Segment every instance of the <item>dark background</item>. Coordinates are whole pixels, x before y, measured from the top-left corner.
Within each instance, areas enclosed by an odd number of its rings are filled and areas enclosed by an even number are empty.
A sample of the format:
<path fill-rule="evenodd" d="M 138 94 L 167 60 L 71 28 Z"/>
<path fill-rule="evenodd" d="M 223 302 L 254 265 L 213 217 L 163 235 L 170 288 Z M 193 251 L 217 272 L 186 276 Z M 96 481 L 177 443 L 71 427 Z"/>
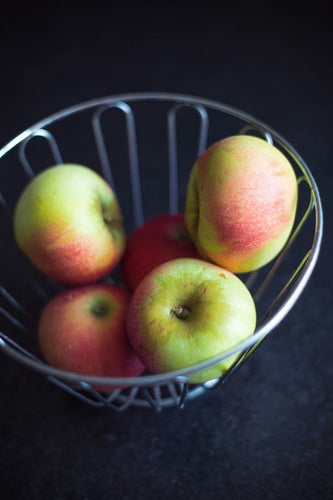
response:
<path fill-rule="evenodd" d="M 3 499 L 139 499 L 152 498 L 327 499 L 333 496 L 332 463 L 332 380 L 332 298 L 331 275 L 332 233 L 330 218 L 332 211 L 332 12 L 327 1 L 313 1 L 299 3 L 267 2 L 109 2 L 105 4 L 61 1 L 48 5 L 14 1 L 2 8 L 0 38 L 0 142 L 1 146 L 31 124 L 62 108 L 92 98 L 132 91 L 173 91 L 211 98 L 239 108 L 268 123 L 291 143 L 310 166 L 322 195 L 326 220 L 324 243 L 318 264 L 309 284 L 294 309 L 244 366 L 221 388 L 188 403 L 183 410 L 167 409 L 158 414 L 148 410 L 129 410 L 122 414 L 89 408 L 51 385 L 42 377 L 0 354 L 0 402 L 0 490 Z"/>

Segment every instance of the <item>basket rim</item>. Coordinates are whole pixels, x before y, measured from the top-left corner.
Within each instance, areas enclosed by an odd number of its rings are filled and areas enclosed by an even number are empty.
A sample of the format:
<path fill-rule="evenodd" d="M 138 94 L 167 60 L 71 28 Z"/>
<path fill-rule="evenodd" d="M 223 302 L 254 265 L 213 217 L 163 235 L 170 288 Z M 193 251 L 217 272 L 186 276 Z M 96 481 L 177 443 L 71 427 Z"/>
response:
<path fill-rule="evenodd" d="M 64 108 L 35 123 L 16 136 L 0 149 L 0 159 L 27 138 L 43 127 L 74 114 L 99 106 L 115 104 L 121 101 L 128 102 L 150 100 L 170 101 L 184 105 L 200 105 L 214 110 L 223 112 L 244 121 L 263 132 L 268 132 L 280 146 L 286 150 L 304 173 L 311 189 L 315 211 L 315 229 L 309 256 L 307 261 L 296 279 L 294 288 L 283 303 L 272 316 L 256 329 L 253 335 L 218 355 L 207 360 L 182 369 L 158 374 L 141 375 L 137 377 L 103 377 L 87 375 L 57 369 L 39 360 L 21 353 L 6 342 L 6 335 L 0 331 L 0 349 L 19 362 L 37 371 L 49 376 L 58 378 L 69 383 L 87 383 L 93 385 L 110 386 L 135 386 L 139 387 L 174 382 L 188 383 L 188 375 L 210 367 L 239 352 L 246 350 L 265 337 L 276 328 L 290 311 L 302 293 L 313 271 L 319 255 L 323 234 L 323 211 L 319 191 L 310 169 L 298 152 L 279 134 L 269 126 L 255 117 L 229 105 L 213 100 L 185 94 L 165 92 L 134 92 L 102 97 L 89 100 Z"/>

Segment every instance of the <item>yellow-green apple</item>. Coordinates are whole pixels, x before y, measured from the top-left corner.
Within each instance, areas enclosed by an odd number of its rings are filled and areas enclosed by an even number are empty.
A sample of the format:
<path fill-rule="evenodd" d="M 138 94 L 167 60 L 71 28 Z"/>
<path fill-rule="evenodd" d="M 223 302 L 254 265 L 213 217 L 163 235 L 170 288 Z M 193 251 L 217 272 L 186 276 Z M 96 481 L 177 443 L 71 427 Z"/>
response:
<path fill-rule="evenodd" d="M 186 223 L 189 233 L 202 257 L 236 273 L 248 272 L 263 266 L 273 259 L 281 250 L 287 241 L 294 223 L 298 193 L 296 176 L 290 162 L 276 147 L 257 137 L 245 135 L 239 135 L 223 139 L 213 144 L 198 158 L 191 171 L 186 200 Z"/>
<path fill-rule="evenodd" d="M 39 318 L 38 335 L 41 352 L 48 363 L 56 368 L 85 375 L 108 377 L 128 377 L 140 375 L 145 368 L 137 357 L 131 346 L 126 333 L 126 317 L 131 296 L 129 292 L 117 286 L 104 283 L 98 283 L 72 288 L 60 293 L 50 300 L 43 309 Z"/>
<path fill-rule="evenodd" d="M 155 267 L 167 261 L 177 258 L 185 257 L 200 258 L 198 253 L 189 235 L 185 226 L 184 214 L 179 213 L 177 214 L 165 214 L 157 216 L 149 220 L 130 234 L 127 240 L 127 247 L 123 258 L 121 262 L 122 272 L 125 282 L 131 290 L 134 290 L 138 284 L 147 273 Z"/>
<path fill-rule="evenodd" d="M 253 334 L 256 324 L 256 309 L 250 292 L 238 277 L 220 267 L 202 260 L 185 258 L 170 260 L 152 270 L 140 283 L 133 294 L 128 311 L 127 322 L 127 330 L 130 341 L 138 356 L 150 372 L 155 373 L 167 372 L 185 368 L 209 359 L 222 353 Z M 238 355 L 234 354 L 213 366 L 191 374 L 189 380 L 194 384 L 217 378 L 224 374 L 236 360 Z"/>
<path fill-rule="evenodd" d="M 74 164 L 64 164 L 45 169 L 30 182 L 23 191 L 16 205 L 14 216 L 14 230 L 18 245 L 38 269 L 51 278 L 70 285 L 87 284 L 98 280 L 112 270 L 118 263 L 124 251 L 126 241 L 122 221 L 122 214 L 115 194 L 105 180 L 90 168 Z"/>

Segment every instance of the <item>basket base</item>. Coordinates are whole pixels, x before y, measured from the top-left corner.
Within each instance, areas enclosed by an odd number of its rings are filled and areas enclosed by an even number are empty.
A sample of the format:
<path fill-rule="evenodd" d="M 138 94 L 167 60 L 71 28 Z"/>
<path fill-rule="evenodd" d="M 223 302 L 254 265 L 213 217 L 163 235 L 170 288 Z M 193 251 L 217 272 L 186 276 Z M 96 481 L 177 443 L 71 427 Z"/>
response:
<path fill-rule="evenodd" d="M 212 380 L 200 385 L 191 385 L 187 383 L 178 383 L 172 382 L 162 386 L 156 386 L 149 388 L 143 388 L 135 387 L 124 389 L 116 389 L 109 394 L 98 391 L 89 384 L 83 382 L 78 386 L 71 386 L 60 380 L 54 377 L 48 377 L 48 380 L 63 390 L 87 404 L 96 408 L 106 407 L 116 411 L 121 412 L 132 406 L 140 408 L 151 408 L 158 413 L 164 408 L 168 408 L 172 407 L 183 408 L 186 401 L 191 400 L 220 385 L 221 379 Z"/>

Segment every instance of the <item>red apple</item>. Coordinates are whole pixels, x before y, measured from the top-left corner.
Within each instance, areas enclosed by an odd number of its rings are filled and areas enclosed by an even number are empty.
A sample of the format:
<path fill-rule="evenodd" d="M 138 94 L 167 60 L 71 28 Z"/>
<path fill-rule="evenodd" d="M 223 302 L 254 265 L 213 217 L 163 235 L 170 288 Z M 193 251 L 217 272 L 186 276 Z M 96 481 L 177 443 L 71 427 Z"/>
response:
<path fill-rule="evenodd" d="M 298 192 L 296 176 L 291 164 L 279 149 L 260 138 L 244 135 L 240 135 L 223 139 L 210 146 L 197 160 L 192 170 L 189 180 L 185 212 L 187 228 L 202 258 L 209 260 L 235 273 L 247 272 L 260 268 L 275 258 L 285 244 L 291 232 L 295 219 Z"/>
<path fill-rule="evenodd" d="M 190 238 L 185 225 L 184 214 L 167 214 L 154 217 L 138 228 L 129 236 L 125 253 L 121 264 L 123 276 L 126 283 L 131 290 L 134 290 L 147 273 L 159 265 L 172 259 L 185 257 L 194 258 L 200 258 L 198 253 L 193 243 Z"/>
<path fill-rule="evenodd" d="M 126 331 L 126 316 L 131 296 L 127 291 L 115 285 L 103 284 L 94 284 L 64 291 L 53 298 L 44 308 L 40 316 L 38 332 L 40 347 L 42 353 L 49 364 L 60 369 L 81 374 L 105 377 L 128 377 L 140 375 L 145 368 L 135 354 L 129 342 Z"/>

